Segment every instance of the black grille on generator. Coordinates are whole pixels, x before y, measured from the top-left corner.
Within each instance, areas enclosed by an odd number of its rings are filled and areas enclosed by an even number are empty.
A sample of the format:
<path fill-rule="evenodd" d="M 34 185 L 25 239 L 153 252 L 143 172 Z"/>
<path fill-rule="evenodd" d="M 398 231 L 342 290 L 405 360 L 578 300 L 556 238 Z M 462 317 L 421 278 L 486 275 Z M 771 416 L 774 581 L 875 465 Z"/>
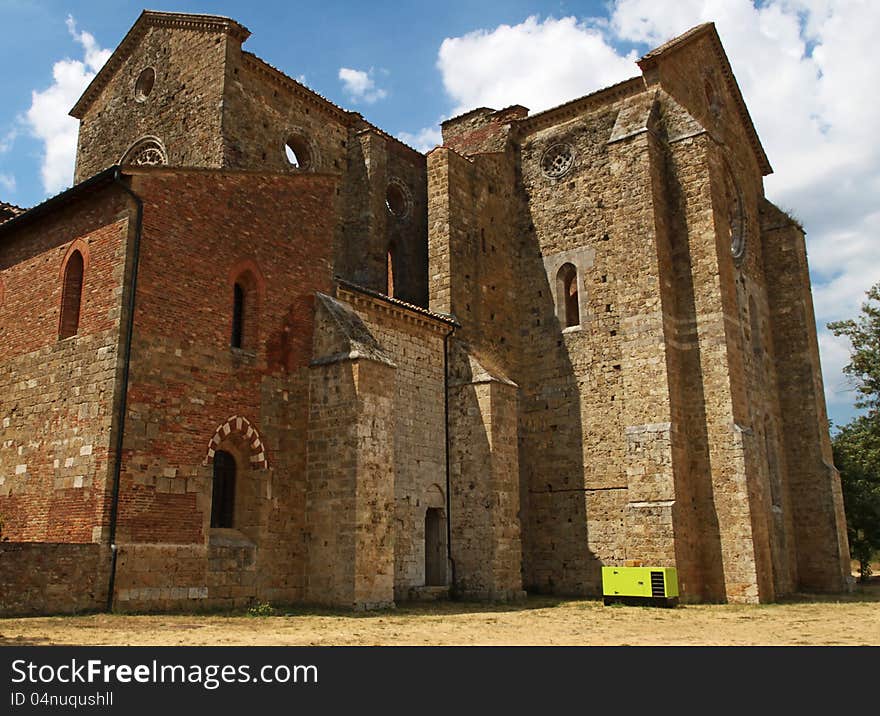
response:
<path fill-rule="evenodd" d="M 662 571 L 651 571 L 651 589 L 652 597 L 665 597 L 664 575 Z"/>

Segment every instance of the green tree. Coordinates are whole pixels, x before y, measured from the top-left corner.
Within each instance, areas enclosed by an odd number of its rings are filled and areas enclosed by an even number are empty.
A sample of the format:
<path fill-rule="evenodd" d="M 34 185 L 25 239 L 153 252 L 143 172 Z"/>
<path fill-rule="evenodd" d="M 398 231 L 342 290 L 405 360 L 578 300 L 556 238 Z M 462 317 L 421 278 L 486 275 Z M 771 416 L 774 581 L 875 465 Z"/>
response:
<path fill-rule="evenodd" d="M 828 328 L 837 336 L 847 336 L 852 346 L 850 361 L 843 370 L 853 380 L 857 394 L 856 407 L 867 409 L 866 414 L 855 418 L 833 437 L 834 461 L 841 473 L 841 481 L 846 513 L 848 534 L 852 556 L 860 562 L 860 577 L 863 582 L 871 574 L 870 561 L 875 553 L 880 550 L 880 282 L 869 289 L 866 302 L 861 306 L 861 313 L 857 318 L 829 323 Z"/>
<path fill-rule="evenodd" d="M 860 580 L 865 582 L 871 573 L 870 561 L 880 548 L 880 468 L 880 434 L 877 429 L 876 421 L 871 421 L 868 416 L 859 416 L 841 428 L 833 439 L 834 462 L 841 474 L 841 484 L 846 515 L 848 537 L 852 556 L 859 562 Z"/>
<path fill-rule="evenodd" d="M 867 293 L 868 300 L 861 306 L 861 315 L 857 318 L 829 323 L 828 327 L 835 336 L 846 336 L 853 346 L 850 361 L 842 370 L 854 380 L 858 396 L 855 402 L 856 407 L 867 408 L 870 416 L 877 420 L 880 409 L 880 282 L 869 289 Z"/>

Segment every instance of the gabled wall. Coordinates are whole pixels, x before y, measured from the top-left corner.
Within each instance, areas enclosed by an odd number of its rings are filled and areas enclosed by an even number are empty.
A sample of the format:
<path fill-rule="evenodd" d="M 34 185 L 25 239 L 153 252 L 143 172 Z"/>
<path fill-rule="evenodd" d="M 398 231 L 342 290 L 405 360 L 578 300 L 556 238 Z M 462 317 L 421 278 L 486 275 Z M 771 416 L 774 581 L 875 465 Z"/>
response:
<path fill-rule="evenodd" d="M 221 167 L 224 159 L 221 129 L 221 112 L 228 45 L 240 46 L 240 42 L 221 28 L 187 28 L 150 25 L 113 74 L 98 96 L 81 116 L 74 182 L 78 183 L 108 167 L 119 163 L 128 150 L 143 137 L 155 137 L 164 146 L 169 166 Z M 155 82 L 149 95 L 140 100 L 134 87 L 140 74 L 147 67 L 155 70 Z"/>

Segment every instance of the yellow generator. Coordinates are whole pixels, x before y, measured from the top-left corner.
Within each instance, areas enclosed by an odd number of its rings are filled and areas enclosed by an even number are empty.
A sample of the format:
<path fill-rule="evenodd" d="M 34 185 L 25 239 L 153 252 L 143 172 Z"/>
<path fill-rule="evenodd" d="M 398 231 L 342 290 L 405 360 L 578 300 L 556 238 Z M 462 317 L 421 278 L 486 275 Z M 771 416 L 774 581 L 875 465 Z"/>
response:
<path fill-rule="evenodd" d="M 637 566 L 616 567 L 602 566 L 603 597 L 605 606 L 616 603 L 673 607 L 678 603 L 679 593 L 676 567 L 659 567 Z"/>

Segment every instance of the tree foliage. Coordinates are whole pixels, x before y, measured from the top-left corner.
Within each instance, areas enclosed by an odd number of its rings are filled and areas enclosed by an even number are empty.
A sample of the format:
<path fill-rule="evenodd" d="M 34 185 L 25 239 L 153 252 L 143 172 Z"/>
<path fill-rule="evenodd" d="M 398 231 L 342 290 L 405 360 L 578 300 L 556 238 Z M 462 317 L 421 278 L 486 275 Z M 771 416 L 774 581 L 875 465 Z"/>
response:
<path fill-rule="evenodd" d="M 877 414 L 880 409 L 880 282 L 869 289 L 867 293 L 868 300 L 862 304 L 860 317 L 829 323 L 828 327 L 835 336 L 846 336 L 852 344 L 851 361 L 844 367 L 843 371 L 854 380 L 857 393 L 856 407 L 867 408 L 870 414 L 877 418 Z"/>
<path fill-rule="evenodd" d="M 871 575 L 870 562 L 873 556 L 880 548 L 880 432 L 875 421 L 866 416 L 859 416 L 843 427 L 833 439 L 834 461 L 841 474 L 841 483 L 846 515 L 848 536 L 852 557 L 859 561 L 861 580 L 865 580 Z"/>
<path fill-rule="evenodd" d="M 859 561 L 862 581 L 870 575 L 870 561 L 873 555 L 880 550 L 880 282 L 867 291 L 867 300 L 862 306 L 860 315 L 856 318 L 827 324 L 835 336 L 847 336 L 852 346 L 850 361 L 843 371 L 853 379 L 858 396 L 855 406 L 868 409 L 866 414 L 855 418 L 841 429 L 833 439 L 835 465 L 840 470 L 847 522 L 848 534 L 852 556 Z"/>

